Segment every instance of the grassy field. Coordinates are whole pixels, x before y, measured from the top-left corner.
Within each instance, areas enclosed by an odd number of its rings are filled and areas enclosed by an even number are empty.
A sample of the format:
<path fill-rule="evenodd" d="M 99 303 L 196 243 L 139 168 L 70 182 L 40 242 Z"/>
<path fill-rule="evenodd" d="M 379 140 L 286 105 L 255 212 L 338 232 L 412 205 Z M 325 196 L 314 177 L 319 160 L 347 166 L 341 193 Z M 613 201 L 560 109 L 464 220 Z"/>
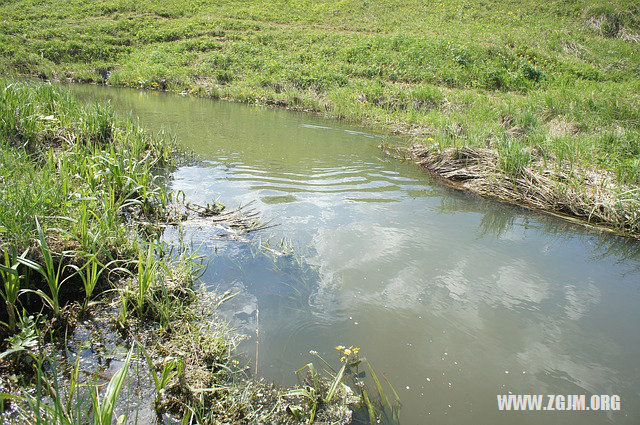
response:
<path fill-rule="evenodd" d="M 488 147 L 500 155 L 497 171 L 515 177 L 536 158 L 543 157 L 545 166 L 560 168 L 573 184 L 579 186 L 587 170 L 603 171 L 613 184 L 614 198 L 637 200 L 640 178 L 640 2 L 636 0 L 509 1 L 505 0 L 463 1 L 371 0 L 334 2 L 301 0 L 282 1 L 190 0 L 177 1 L 111 0 L 102 2 L 21 0 L 0 2 L 0 72 L 174 91 L 314 111 L 392 132 L 413 135 L 417 141 L 444 150 L 463 146 Z M 637 232 L 637 224 L 624 221 L 612 225 Z"/>

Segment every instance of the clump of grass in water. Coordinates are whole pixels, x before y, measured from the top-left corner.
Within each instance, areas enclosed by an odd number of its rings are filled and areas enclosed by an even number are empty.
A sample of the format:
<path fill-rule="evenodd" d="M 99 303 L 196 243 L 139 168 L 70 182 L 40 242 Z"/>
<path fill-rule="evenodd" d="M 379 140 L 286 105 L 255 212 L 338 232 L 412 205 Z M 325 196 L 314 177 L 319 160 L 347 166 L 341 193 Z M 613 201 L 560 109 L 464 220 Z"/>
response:
<path fill-rule="evenodd" d="M 8 328 L 15 329 L 15 311 L 20 297 L 36 293 L 56 316 L 60 316 L 65 300 L 60 298 L 67 292 L 63 286 L 82 284 L 87 303 L 93 295 L 99 280 L 106 278 L 103 271 L 113 268 L 119 259 L 126 259 L 134 249 L 126 230 L 139 219 L 151 222 L 163 217 L 171 198 L 166 187 L 152 175 L 153 168 L 171 164 L 169 153 L 174 148 L 165 140 L 152 140 L 137 127 L 121 122 L 108 107 L 82 107 L 65 91 L 46 84 L 20 83 L 0 79 L 0 180 L 13 182 L 0 187 L 0 250 L 5 261 L 2 278 L 7 306 Z M 36 272 L 28 276 L 22 265 Z M 11 252 L 25 252 L 19 259 Z M 39 288 L 38 274 L 45 286 Z M 32 240 L 36 241 L 37 249 L 33 250 Z"/>
<path fill-rule="evenodd" d="M 326 376 L 320 374 L 313 363 L 309 363 L 296 371 L 300 387 L 286 392 L 286 396 L 298 398 L 304 405 L 296 404 L 291 404 L 286 408 L 296 419 L 314 423 L 319 408 L 332 402 L 338 397 L 343 398 L 347 404 L 353 404 L 365 410 L 368 421 L 371 425 L 380 423 L 393 424 L 399 424 L 399 410 L 401 405 L 399 395 L 388 381 L 386 382 L 396 398 L 392 403 L 388 397 L 381 382 L 370 363 L 364 358 L 360 356 L 360 347 L 353 347 L 337 346 L 336 349 L 340 356 L 341 367 L 337 371 L 323 358 L 315 350 L 310 353 L 315 356 L 324 364 Z M 365 380 L 366 371 L 360 371 L 360 366 L 363 362 L 367 364 L 367 368 L 375 385 L 374 394 L 368 386 Z M 355 397 L 354 390 L 358 393 L 360 397 Z"/>

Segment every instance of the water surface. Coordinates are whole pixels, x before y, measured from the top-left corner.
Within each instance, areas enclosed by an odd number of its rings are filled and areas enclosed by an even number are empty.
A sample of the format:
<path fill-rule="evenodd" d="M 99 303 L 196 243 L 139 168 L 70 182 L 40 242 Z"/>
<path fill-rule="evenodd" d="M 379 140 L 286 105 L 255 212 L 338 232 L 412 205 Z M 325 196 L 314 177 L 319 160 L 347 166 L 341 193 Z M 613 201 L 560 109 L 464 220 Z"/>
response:
<path fill-rule="evenodd" d="M 177 137 L 178 143 L 202 156 L 204 163 L 177 169 L 172 185 L 193 202 L 204 203 L 217 199 L 231 207 L 255 201 L 255 207 L 280 226 L 254 234 L 254 240 L 271 238 L 272 247 L 284 238 L 294 254 L 274 259 L 256 252 L 254 245 L 220 241 L 213 230 L 193 229 L 187 235 L 212 260 L 203 280 L 213 288 L 239 292 L 224 308 L 234 326 L 251 337 L 243 346 L 253 357 L 258 350 L 258 374 L 284 384 L 295 383 L 294 370 L 311 360 L 310 349 L 338 362 L 334 345 L 356 345 L 401 393 L 403 423 L 562 424 L 638 423 L 640 419 L 640 245 L 635 241 L 603 234 L 553 218 L 438 186 L 414 165 L 385 158 L 377 147 L 383 138 L 370 132 L 310 115 L 152 92 L 80 86 L 73 89 L 86 100 L 110 100 L 117 110 L 138 116 L 143 125 L 153 130 L 165 129 Z M 621 412 L 535 412 L 507 413 L 497 411 L 496 394 L 619 394 L 623 399 Z"/>

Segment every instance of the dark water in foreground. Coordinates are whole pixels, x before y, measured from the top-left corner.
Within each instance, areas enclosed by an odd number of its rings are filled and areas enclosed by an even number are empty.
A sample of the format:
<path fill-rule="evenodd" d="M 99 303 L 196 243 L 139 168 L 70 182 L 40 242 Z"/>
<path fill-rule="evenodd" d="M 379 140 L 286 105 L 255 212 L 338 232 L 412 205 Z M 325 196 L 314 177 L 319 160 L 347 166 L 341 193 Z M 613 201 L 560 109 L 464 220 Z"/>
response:
<path fill-rule="evenodd" d="M 296 382 L 293 371 L 311 360 L 310 349 L 338 363 L 334 345 L 358 345 L 377 370 L 384 372 L 403 398 L 401 416 L 403 424 L 512 424 L 566 424 L 639 423 L 640 412 L 640 243 L 594 232 L 559 220 L 440 187 L 413 165 L 384 158 L 377 147 L 382 139 L 353 127 L 307 115 L 222 102 L 122 89 L 76 86 L 72 89 L 85 99 L 103 101 L 108 98 L 119 112 L 133 112 L 147 128 L 169 130 L 181 144 L 207 159 L 202 165 L 183 167 L 175 172 L 174 188 L 183 190 L 192 202 L 205 203 L 218 198 L 230 207 L 249 202 L 280 226 L 253 235 L 253 245 L 220 241 L 213 230 L 191 228 L 187 235 L 213 261 L 203 278 L 211 287 L 239 292 L 225 307 L 232 325 L 252 337 L 244 346 L 253 357 L 259 345 L 259 375 L 284 384 Z M 496 394 L 587 394 L 619 394 L 622 400 L 620 412 L 498 412 Z M 257 242 L 268 243 L 275 247 L 284 237 L 295 255 L 275 258 L 256 253 Z M 259 329 L 259 344 L 255 341 L 256 325 Z"/>

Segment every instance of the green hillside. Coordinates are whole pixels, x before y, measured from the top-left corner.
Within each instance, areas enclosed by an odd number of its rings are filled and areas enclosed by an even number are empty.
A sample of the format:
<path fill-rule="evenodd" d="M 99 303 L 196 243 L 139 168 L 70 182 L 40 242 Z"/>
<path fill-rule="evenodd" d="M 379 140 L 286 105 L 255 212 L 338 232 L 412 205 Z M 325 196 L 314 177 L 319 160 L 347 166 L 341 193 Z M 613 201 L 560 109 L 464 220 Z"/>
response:
<path fill-rule="evenodd" d="M 499 154 L 499 171 L 514 177 L 541 157 L 546 167 L 555 166 L 574 185 L 580 186 L 587 172 L 602 173 L 614 202 L 631 199 L 637 206 L 640 170 L 640 1 L 606 1 L 587 0 L 561 1 L 505 0 L 424 2 L 412 0 L 307 1 L 218 0 L 148 1 L 119 0 L 99 2 L 25 0 L 0 4 L 0 72 L 58 79 L 167 90 L 314 111 L 386 131 L 414 136 L 417 141 L 443 149 L 453 146 L 488 147 Z M 638 230 L 634 212 L 631 218 L 603 219 L 619 227 Z"/>

